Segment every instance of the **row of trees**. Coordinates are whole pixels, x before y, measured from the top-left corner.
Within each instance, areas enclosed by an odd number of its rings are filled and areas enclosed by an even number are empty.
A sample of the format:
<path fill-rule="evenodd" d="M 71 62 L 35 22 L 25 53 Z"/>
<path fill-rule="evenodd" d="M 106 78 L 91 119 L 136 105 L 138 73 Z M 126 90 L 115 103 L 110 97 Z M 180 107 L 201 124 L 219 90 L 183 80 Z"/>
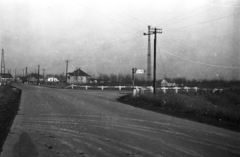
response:
<path fill-rule="evenodd" d="M 194 80 L 189 80 L 183 77 L 182 78 L 178 77 L 179 78 L 173 78 L 169 79 L 174 82 L 179 86 L 195 86 L 203 88 L 215 88 L 222 87 L 220 88 L 227 87 L 240 87 L 240 81 L 228 81 L 221 79 L 212 80 L 208 80 L 204 79 L 205 80 L 200 80 L 192 79 Z M 110 74 L 98 73 L 97 75 L 92 74 L 89 79 L 95 79 L 99 82 L 94 84 L 99 85 L 117 86 L 119 85 L 126 86 L 131 86 L 133 83 L 132 79 L 132 75 L 128 74 Z M 134 81 L 135 79 L 134 84 L 137 86 L 150 86 L 152 85 L 152 81 L 148 81 L 145 77 L 141 75 L 136 75 Z M 52 77 L 56 77 L 61 82 L 65 81 L 65 75 L 66 74 L 63 73 L 59 74 L 48 74 L 45 76 Z M 162 79 L 160 79 L 156 81 L 157 86 L 160 87 Z"/>

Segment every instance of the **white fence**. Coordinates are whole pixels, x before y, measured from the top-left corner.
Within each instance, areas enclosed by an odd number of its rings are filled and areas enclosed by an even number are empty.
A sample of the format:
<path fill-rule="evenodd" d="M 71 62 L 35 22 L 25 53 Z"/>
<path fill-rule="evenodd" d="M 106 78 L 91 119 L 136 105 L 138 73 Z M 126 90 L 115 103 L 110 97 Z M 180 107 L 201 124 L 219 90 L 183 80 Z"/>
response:
<path fill-rule="evenodd" d="M 102 90 L 113 89 L 119 90 L 126 89 L 133 89 L 133 95 L 145 94 L 143 93 L 148 92 L 154 93 L 153 92 L 153 87 L 151 86 L 135 86 L 134 90 L 132 86 L 90 86 L 84 85 L 86 86 L 75 85 L 73 84 L 65 88 L 75 89 L 74 88 L 89 90 L 87 89 L 98 89 Z M 188 93 L 189 92 L 201 92 L 205 93 L 208 92 L 217 93 L 221 93 L 226 89 L 220 88 L 216 88 L 212 89 L 208 88 L 188 87 L 186 86 L 184 87 L 166 87 L 156 88 L 157 93 L 158 92 L 161 92 L 165 94 L 169 92 L 174 93 L 184 92 Z"/>
<path fill-rule="evenodd" d="M 84 85 L 86 86 L 75 85 L 73 84 L 67 87 L 64 88 L 68 88 L 73 89 L 75 88 L 79 88 L 87 90 L 90 89 L 98 89 L 102 90 L 109 89 L 114 89 L 118 90 L 127 89 L 132 89 L 132 86 L 90 86 Z M 137 88 L 141 88 L 139 87 L 137 86 Z"/>
<path fill-rule="evenodd" d="M 212 89 L 208 88 L 189 87 L 185 86 L 186 87 L 165 87 L 157 88 L 156 90 L 157 92 L 161 92 L 165 94 L 169 92 L 170 93 L 176 93 L 176 94 L 180 92 L 178 91 L 187 93 L 191 92 L 198 93 L 198 92 L 205 93 L 209 92 L 214 93 L 222 93 L 224 89 L 225 90 L 227 89 L 220 88 L 216 88 Z M 133 96 L 137 96 L 143 94 L 147 91 L 151 91 L 149 92 L 153 93 L 153 87 L 148 88 L 150 89 L 141 88 L 137 88 L 133 90 Z"/>

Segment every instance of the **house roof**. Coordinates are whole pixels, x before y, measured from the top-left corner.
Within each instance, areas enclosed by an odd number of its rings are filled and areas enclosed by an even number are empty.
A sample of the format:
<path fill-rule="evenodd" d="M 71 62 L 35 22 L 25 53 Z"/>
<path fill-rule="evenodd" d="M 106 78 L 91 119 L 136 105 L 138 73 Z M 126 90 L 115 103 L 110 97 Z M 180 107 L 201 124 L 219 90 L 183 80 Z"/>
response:
<path fill-rule="evenodd" d="M 164 80 L 168 82 L 169 83 L 173 83 L 175 82 L 171 79 L 169 78 L 165 78 L 161 81 L 165 81 Z"/>
<path fill-rule="evenodd" d="M 76 69 L 75 71 L 68 73 L 70 76 L 89 76 L 89 75 L 80 69 Z"/>
<path fill-rule="evenodd" d="M 13 78 L 11 74 L 10 73 L 6 73 L 4 74 L 3 72 L 1 75 L 0 73 L 1 78 Z"/>

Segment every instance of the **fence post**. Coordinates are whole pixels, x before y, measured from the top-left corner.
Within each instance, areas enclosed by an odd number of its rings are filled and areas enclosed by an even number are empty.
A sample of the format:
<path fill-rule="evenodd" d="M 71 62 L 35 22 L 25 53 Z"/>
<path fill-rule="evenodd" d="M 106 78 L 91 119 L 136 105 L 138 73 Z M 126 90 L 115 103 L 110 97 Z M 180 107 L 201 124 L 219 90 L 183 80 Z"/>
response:
<path fill-rule="evenodd" d="M 153 93 L 153 87 L 151 85 L 150 90 L 150 92 Z"/>
<path fill-rule="evenodd" d="M 132 96 L 135 97 L 136 97 L 136 89 L 133 89 L 133 93 Z"/>
<path fill-rule="evenodd" d="M 86 86 L 86 90 L 88 90 L 88 86 Z"/>
<path fill-rule="evenodd" d="M 212 92 L 213 93 L 214 93 L 219 90 L 216 88 L 214 88 Z"/>
<path fill-rule="evenodd" d="M 186 89 L 187 94 L 189 90 L 189 87 L 184 87 L 184 89 Z"/>
<path fill-rule="evenodd" d="M 192 88 L 195 89 L 196 94 L 199 88 L 197 87 Z"/>
<path fill-rule="evenodd" d="M 119 86 L 119 90 L 121 90 L 121 86 Z"/>
<path fill-rule="evenodd" d="M 104 89 L 102 85 L 101 90 L 103 90 Z"/>
<path fill-rule="evenodd" d="M 178 93 L 178 89 L 181 89 L 179 87 L 175 87 L 172 89 L 176 89 L 175 90 L 176 95 Z"/>
<path fill-rule="evenodd" d="M 160 88 L 162 89 L 164 94 L 166 94 L 166 89 L 169 89 L 165 87 Z"/>
<path fill-rule="evenodd" d="M 72 83 L 71 87 L 73 90 L 74 87 Z"/>

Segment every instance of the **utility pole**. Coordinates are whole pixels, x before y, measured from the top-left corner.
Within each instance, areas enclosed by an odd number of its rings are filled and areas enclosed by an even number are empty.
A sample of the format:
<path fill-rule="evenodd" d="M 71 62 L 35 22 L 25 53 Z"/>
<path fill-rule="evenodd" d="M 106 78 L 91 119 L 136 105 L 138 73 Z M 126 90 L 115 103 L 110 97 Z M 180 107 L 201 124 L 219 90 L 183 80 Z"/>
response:
<path fill-rule="evenodd" d="M 26 78 L 28 74 L 27 70 L 27 67 L 26 66 L 25 74 Z"/>
<path fill-rule="evenodd" d="M 41 69 L 43 70 L 43 79 L 45 76 L 45 69 Z"/>
<path fill-rule="evenodd" d="M 45 84 L 45 69 L 41 69 L 43 70 L 43 81 Z"/>
<path fill-rule="evenodd" d="M 132 77 L 133 87 L 133 91 L 135 87 L 135 75 L 137 68 L 132 68 Z"/>
<path fill-rule="evenodd" d="M 4 82 L 6 80 L 5 75 L 5 66 L 4 53 L 4 49 L 2 49 L 2 53 L 1 62 L 1 74 L 3 78 L 4 78 Z M 4 75 L 2 75 L 2 74 L 3 74 Z M 3 82 L 3 79 L 2 80 Z"/>
<path fill-rule="evenodd" d="M 24 70 L 26 69 L 23 69 L 23 78 L 24 76 Z"/>
<path fill-rule="evenodd" d="M 65 75 L 66 79 L 65 77 L 66 81 L 66 86 L 67 84 L 67 79 L 68 67 L 68 63 L 71 61 L 67 60 L 66 61 L 66 77 Z"/>
<path fill-rule="evenodd" d="M 147 61 L 147 80 L 150 81 L 151 79 L 151 72 L 152 74 L 151 69 L 151 36 L 150 31 L 151 27 L 149 24 L 148 29 L 148 46 Z"/>
<path fill-rule="evenodd" d="M 143 35 L 150 35 L 154 34 L 154 67 L 153 72 L 154 76 L 153 77 L 153 81 L 154 95 L 156 94 L 156 51 L 157 37 L 157 33 L 162 33 L 162 29 L 155 28 L 151 28 L 149 29 L 153 31 L 149 31 L 149 33 L 143 33 Z"/>
<path fill-rule="evenodd" d="M 40 65 L 38 65 L 38 79 L 37 83 L 39 86 L 39 77 Z"/>

